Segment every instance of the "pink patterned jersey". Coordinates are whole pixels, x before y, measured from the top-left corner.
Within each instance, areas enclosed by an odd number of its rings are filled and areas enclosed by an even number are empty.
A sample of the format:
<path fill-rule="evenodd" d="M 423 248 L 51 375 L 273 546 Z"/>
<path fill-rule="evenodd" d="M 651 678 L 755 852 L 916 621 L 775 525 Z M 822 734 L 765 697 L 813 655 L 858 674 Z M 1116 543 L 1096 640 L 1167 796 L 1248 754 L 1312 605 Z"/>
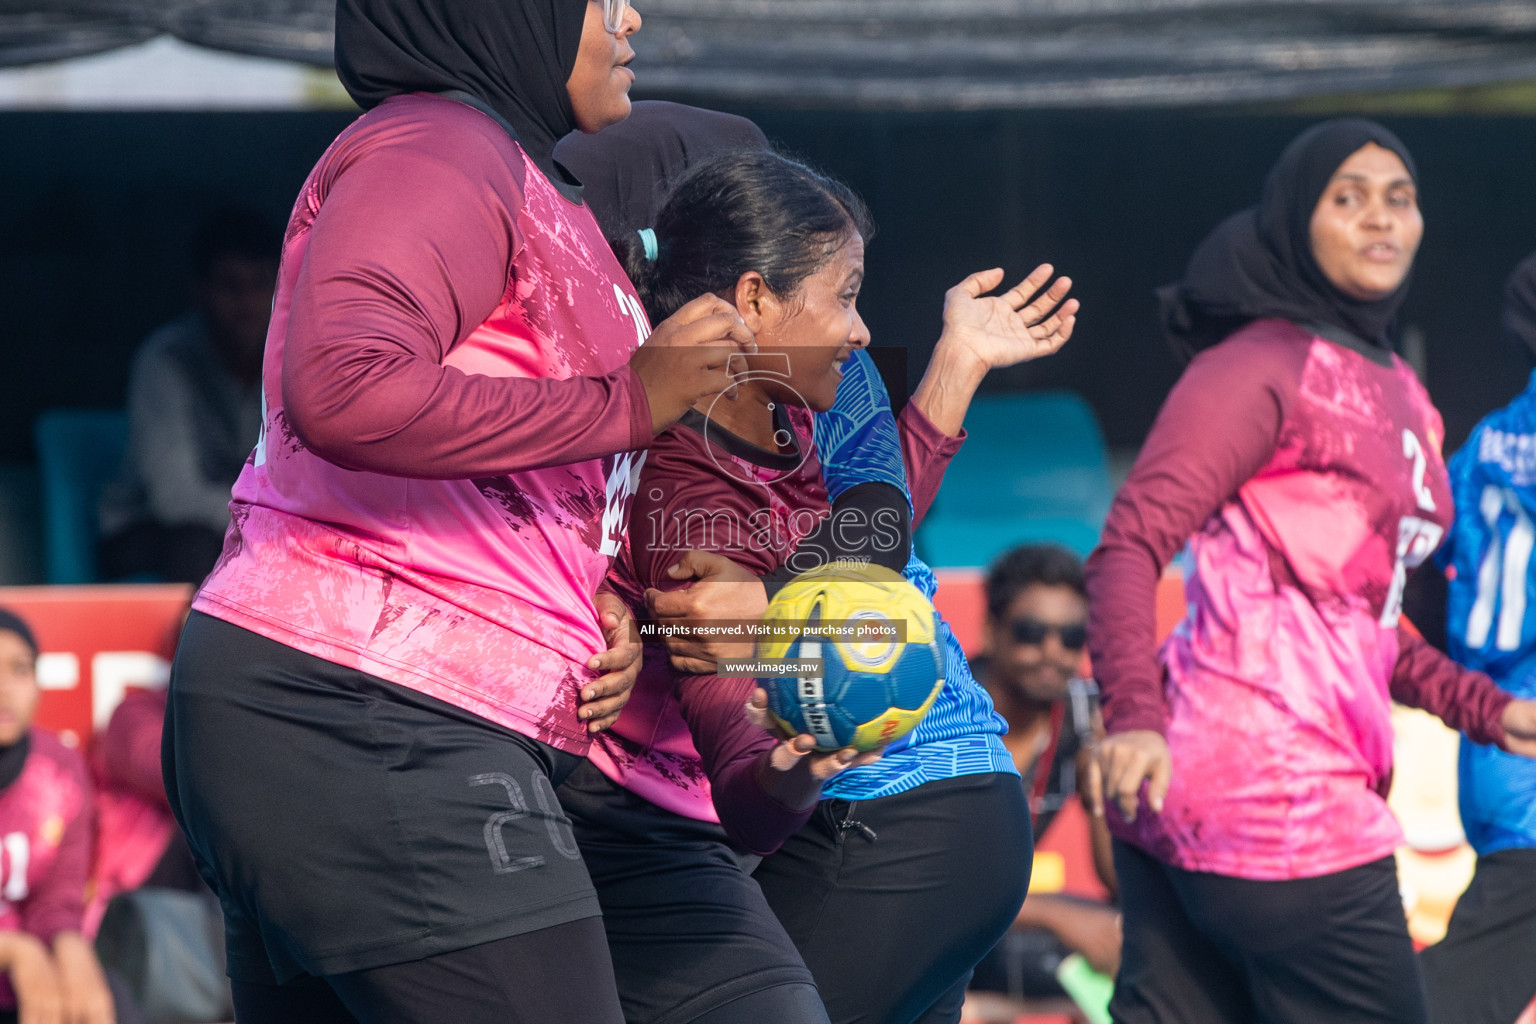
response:
<path fill-rule="evenodd" d="M 575 712 L 588 658 L 605 647 L 591 600 L 617 551 L 651 422 L 643 388 L 625 362 L 650 329 L 637 298 L 587 209 L 551 184 L 493 119 L 444 97 L 420 94 L 389 99 L 348 127 L 320 160 L 299 195 L 288 229 L 264 360 L 264 431 L 234 490 L 224 555 L 196 598 L 194 608 L 329 661 L 381 676 L 563 749 L 584 752 L 589 742 Z"/>
<path fill-rule="evenodd" d="M 81 931 L 91 844 L 91 789 L 82 757 L 45 730 L 33 729 L 30 734 L 30 749 L 20 776 L 0 793 L 0 931 L 23 931 L 48 944 L 60 931 Z M 15 1008 L 16 1000 L 8 980 L 0 974 L 0 1008 Z"/>
<path fill-rule="evenodd" d="M 1306 878 L 1358 866 L 1391 853 L 1402 836 L 1383 799 L 1391 774 L 1391 699 L 1426 708 L 1481 736 L 1500 740 L 1498 692 L 1486 678 L 1459 668 L 1398 627 L 1404 576 L 1438 545 L 1454 513 L 1441 452 L 1442 421 L 1409 367 L 1393 355 L 1324 339 L 1287 321 L 1258 321 L 1195 359 L 1167 401 L 1108 519 L 1101 545 L 1090 560 L 1091 650 L 1109 731 L 1162 730 L 1172 755 L 1172 785 L 1161 815 L 1143 806 L 1133 825 L 1110 813 L 1115 833 L 1181 868 L 1254 879 Z M 1150 611 L 1157 574 L 1186 540 L 1187 616 L 1154 658 Z"/>

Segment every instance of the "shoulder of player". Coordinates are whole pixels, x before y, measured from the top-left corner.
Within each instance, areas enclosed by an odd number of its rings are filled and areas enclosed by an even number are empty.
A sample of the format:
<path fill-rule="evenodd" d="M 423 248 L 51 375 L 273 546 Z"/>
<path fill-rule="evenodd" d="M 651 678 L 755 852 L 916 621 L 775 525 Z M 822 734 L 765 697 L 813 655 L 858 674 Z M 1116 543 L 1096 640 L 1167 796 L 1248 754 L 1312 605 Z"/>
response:
<path fill-rule="evenodd" d="M 674 424 L 655 438 L 650 445 L 642 471 L 642 492 L 657 487 L 693 501 L 712 493 L 722 494 L 736 490 L 737 481 L 725 472 L 723 464 L 729 461 L 729 455 L 714 445 L 697 429 L 680 422 Z"/>
<path fill-rule="evenodd" d="M 1291 321 L 1275 318 L 1254 320 L 1233 333 L 1218 344 L 1204 350 L 1193 359 L 1190 365 L 1242 365 L 1250 375 L 1255 369 L 1299 373 L 1316 338 L 1313 332 Z"/>
<path fill-rule="evenodd" d="M 1283 409 L 1288 408 L 1300 386 L 1314 338 L 1310 332 L 1292 322 L 1276 319 L 1252 321 L 1219 343 L 1198 353 L 1185 369 L 1178 386 L 1187 398 L 1191 387 L 1207 400 L 1219 397 L 1241 407 L 1267 390 L 1278 398 Z"/>
<path fill-rule="evenodd" d="M 66 745 L 60 737 L 50 730 L 34 726 L 29 733 L 30 746 L 21 776 L 14 785 L 20 785 L 24 780 L 28 780 L 24 788 L 33 795 L 28 800 L 36 799 L 36 794 L 44 794 L 44 806 L 62 800 L 62 804 L 55 805 L 59 811 L 67 816 L 73 813 L 71 807 L 77 807 L 90 790 L 88 773 L 84 759 L 79 750 Z"/>
<path fill-rule="evenodd" d="M 84 758 L 78 749 L 65 744 L 61 737 L 51 730 L 40 727 L 33 727 L 30 731 L 31 748 L 28 757 L 29 762 L 34 758 L 42 758 L 58 766 L 67 773 L 84 775 L 85 770 Z"/>
<path fill-rule="evenodd" d="M 326 159 L 333 176 L 366 158 L 373 162 L 385 159 L 397 161 L 415 177 L 436 167 L 441 174 L 464 180 L 480 180 L 521 190 L 523 171 L 522 152 L 503 128 L 488 115 L 464 103 L 429 93 L 415 93 L 390 98 L 358 119 L 336 141 Z"/>
<path fill-rule="evenodd" d="M 1536 393 L 1528 391 L 1518 396 L 1509 404 L 1486 415 L 1476 424 L 1460 447 L 1451 456 L 1447 464 L 1453 480 L 1479 487 L 1486 482 L 1510 482 L 1505 479 L 1513 470 L 1512 459 L 1521 458 L 1528 464 L 1536 463 Z"/>

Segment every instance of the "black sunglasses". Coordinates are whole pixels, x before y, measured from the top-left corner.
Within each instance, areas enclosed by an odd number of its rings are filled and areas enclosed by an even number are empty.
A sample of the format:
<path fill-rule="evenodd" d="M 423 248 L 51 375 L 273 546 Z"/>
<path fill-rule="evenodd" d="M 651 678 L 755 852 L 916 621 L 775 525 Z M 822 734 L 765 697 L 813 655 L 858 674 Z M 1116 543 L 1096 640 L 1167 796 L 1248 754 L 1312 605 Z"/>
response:
<path fill-rule="evenodd" d="M 1044 643 L 1048 635 L 1055 633 L 1063 647 L 1070 650 L 1080 650 L 1085 646 L 1087 629 L 1084 624 L 1058 626 L 1030 618 L 1021 618 L 1010 621 L 1010 628 L 1013 639 L 1016 643 L 1037 646 Z"/>

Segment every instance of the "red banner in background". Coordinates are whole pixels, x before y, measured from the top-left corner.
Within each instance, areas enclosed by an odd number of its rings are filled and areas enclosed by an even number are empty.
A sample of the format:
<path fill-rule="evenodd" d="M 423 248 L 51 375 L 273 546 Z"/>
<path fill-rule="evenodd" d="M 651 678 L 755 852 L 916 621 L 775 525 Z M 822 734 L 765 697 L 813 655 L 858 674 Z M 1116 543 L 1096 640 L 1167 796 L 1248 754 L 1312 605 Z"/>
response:
<path fill-rule="evenodd" d="M 103 727 L 128 688 L 155 688 L 165 686 L 180 627 L 193 590 L 187 585 L 134 585 L 0 588 L 0 604 L 21 616 L 33 629 L 42 650 L 37 673 L 43 692 L 35 724 L 55 731 L 71 746 L 87 746 L 93 733 Z"/>

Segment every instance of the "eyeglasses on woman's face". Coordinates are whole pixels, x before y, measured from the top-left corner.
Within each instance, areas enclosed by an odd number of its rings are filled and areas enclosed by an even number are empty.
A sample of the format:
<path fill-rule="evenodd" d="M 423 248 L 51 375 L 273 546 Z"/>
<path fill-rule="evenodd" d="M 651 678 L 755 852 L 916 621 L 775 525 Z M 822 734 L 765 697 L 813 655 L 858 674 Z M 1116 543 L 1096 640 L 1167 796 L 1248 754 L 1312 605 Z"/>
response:
<path fill-rule="evenodd" d="M 604 27 L 610 33 L 616 34 L 622 29 L 626 13 L 629 8 L 628 0 L 591 0 L 602 7 Z"/>

